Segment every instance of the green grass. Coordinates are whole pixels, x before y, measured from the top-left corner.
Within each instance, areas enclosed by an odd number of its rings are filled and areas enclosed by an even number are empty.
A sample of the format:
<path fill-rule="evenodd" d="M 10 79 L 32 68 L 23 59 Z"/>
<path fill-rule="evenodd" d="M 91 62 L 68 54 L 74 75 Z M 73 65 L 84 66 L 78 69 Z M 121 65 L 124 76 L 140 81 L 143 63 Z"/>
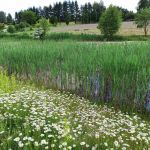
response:
<path fill-rule="evenodd" d="M 9 149 L 14 150 L 43 150 L 47 149 L 56 150 L 60 149 L 61 150 L 67 149 L 68 150 L 95 150 L 93 149 L 102 150 L 110 149 L 119 150 L 141 150 L 145 149 L 148 150 L 150 147 L 150 122 L 142 120 L 140 117 L 134 114 L 130 116 L 119 111 L 115 112 L 114 108 L 109 108 L 106 106 L 99 106 L 92 104 L 88 101 L 71 94 L 63 94 L 59 92 L 55 92 L 51 90 L 41 90 L 33 88 L 27 86 L 19 89 L 10 94 L 5 93 L 0 96 L 0 150 L 7 150 Z"/>
<path fill-rule="evenodd" d="M 150 58 L 149 56 L 150 42 L 140 42 L 106 43 L 90 44 L 86 43 L 82 43 L 74 42 L 70 40 L 61 42 L 51 41 L 47 40 L 42 42 L 34 40 L 27 40 L 5 39 L 5 38 L 0 40 L 0 66 L 1 66 L 8 70 L 8 74 L 14 74 L 20 78 L 26 80 L 31 80 L 37 83 L 51 88 L 65 91 L 69 91 L 85 97 L 89 99 L 93 99 L 99 102 L 108 102 L 112 105 L 117 109 L 121 107 L 122 110 L 137 111 L 144 113 L 144 106 L 146 93 L 148 92 L 148 88 L 150 76 Z"/>
<path fill-rule="evenodd" d="M 52 40 L 59 41 L 66 40 L 83 41 L 93 41 L 97 42 L 102 41 L 100 42 L 107 41 L 149 41 L 150 37 L 150 36 L 145 37 L 145 36 L 140 35 L 136 35 L 126 36 L 116 35 L 110 39 L 109 40 L 104 37 L 103 35 L 90 34 L 86 34 L 80 33 L 82 34 L 65 33 L 50 33 L 46 36 L 46 40 L 54 41 Z M 21 39 L 33 39 L 33 33 L 35 32 L 31 31 L 30 32 L 24 31 L 26 32 L 20 32 L 12 34 L 6 33 L 0 33 L 0 38 Z"/>

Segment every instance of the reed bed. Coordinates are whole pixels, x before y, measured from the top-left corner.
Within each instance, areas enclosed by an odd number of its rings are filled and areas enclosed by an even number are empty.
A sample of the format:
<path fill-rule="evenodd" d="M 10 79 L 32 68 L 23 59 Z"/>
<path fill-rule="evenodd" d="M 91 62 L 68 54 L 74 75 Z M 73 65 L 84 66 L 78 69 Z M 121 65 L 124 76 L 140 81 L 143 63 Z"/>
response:
<path fill-rule="evenodd" d="M 79 96 L 88 98 L 98 102 L 111 103 L 116 108 L 120 108 L 140 111 L 146 108 L 148 111 L 150 108 L 150 88 L 149 90 L 150 82 L 150 42 L 133 42 L 111 43 L 84 43 L 74 42 L 70 40 L 60 42 L 52 41 L 40 41 L 30 40 L 0 39 L 0 64 L 3 68 L 7 69 L 9 75 L 13 73 L 18 77 L 22 79 L 28 79 L 33 81 L 37 83 L 54 89 L 58 89 L 64 91 L 69 91 L 79 95 Z"/>

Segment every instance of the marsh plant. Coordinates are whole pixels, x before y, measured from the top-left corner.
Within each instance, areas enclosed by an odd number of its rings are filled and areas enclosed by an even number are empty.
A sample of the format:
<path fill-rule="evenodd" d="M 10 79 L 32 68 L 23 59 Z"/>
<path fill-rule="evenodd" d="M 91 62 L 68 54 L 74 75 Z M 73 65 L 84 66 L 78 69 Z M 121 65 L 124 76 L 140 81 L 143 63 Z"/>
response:
<path fill-rule="evenodd" d="M 45 40 L 41 45 L 38 41 L 32 40 L 8 40 L 2 39 L 0 46 L 0 65 L 8 70 L 8 75 L 14 74 L 21 79 L 26 80 L 30 80 L 38 84 L 43 85 L 47 87 L 63 91 L 69 91 L 86 98 L 99 102 L 110 103 L 117 108 L 123 107 L 123 109 L 141 111 L 143 112 L 146 102 L 146 108 L 148 105 L 146 98 L 145 98 L 148 92 L 148 85 L 150 77 L 150 59 L 149 54 L 150 42 L 130 42 L 107 44 L 103 43 L 99 44 L 91 43 L 88 44 L 69 41 L 58 42 Z"/>

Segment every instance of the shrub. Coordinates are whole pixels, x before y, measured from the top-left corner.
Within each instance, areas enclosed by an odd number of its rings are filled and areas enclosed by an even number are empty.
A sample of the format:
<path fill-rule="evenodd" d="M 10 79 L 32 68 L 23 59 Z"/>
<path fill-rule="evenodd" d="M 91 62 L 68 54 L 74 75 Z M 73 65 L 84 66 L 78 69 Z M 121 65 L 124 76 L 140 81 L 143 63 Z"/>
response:
<path fill-rule="evenodd" d="M 5 28 L 5 24 L 4 23 L 0 23 L 0 31 L 1 31 Z"/>
<path fill-rule="evenodd" d="M 16 30 L 19 31 L 24 31 L 27 26 L 27 23 L 23 22 L 19 22 L 21 23 L 15 25 Z"/>
<path fill-rule="evenodd" d="M 7 31 L 7 32 L 11 33 L 15 33 L 16 30 L 14 25 L 9 25 Z"/>
<path fill-rule="evenodd" d="M 120 27 L 121 26 L 122 18 L 121 12 L 114 6 L 110 5 L 108 9 L 104 12 L 100 18 L 99 22 L 99 26 L 98 27 L 101 31 L 102 35 L 103 33 L 105 37 L 108 38 L 112 38 L 113 35 L 116 34 Z"/>
<path fill-rule="evenodd" d="M 44 18 L 41 18 L 38 23 L 37 25 L 38 29 L 35 31 L 34 36 L 36 38 L 40 39 L 44 39 L 48 31 L 50 25 L 48 20 Z"/>

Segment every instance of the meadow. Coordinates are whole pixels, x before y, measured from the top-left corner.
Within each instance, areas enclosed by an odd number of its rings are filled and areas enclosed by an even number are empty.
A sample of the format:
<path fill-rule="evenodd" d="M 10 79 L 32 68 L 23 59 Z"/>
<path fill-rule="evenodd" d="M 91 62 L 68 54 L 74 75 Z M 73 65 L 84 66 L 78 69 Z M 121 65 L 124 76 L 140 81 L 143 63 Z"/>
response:
<path fill-rule="evenodd" d="M 110 108 L 106 106 L 99 106 L 83 98 L 68 93 L 57 91 L 42 89 L 37 88 L 33 86 L 29 86 L 17 81 L 14 76 L 10 77 L 6 76 L 6 74 L 1 73 L 0 78 L 0 90 L 1 88 L 0 97 L 0 149 L 3 150 L 50 150 L 72 150 L 70 149 L 77 150 L 150 150 L 150 123 L 141 119 L 140 117 L 135 114 L 131 116 L 127 113 L 123 113 L 120 111 L 115 111 L 114 107 Z"/>
<path fill-rule="evenodd" d="M 0 66 L 1 66 L 8 71 L 8 75 L 14 74 L 16 76 L 20 79 L 25 80 L 30 80 L 40 85 L 44 85 L 45 87 L 54 89 L 62 91 L 68 91 L 76 94 L 82 97 L 90 99 L 95 102 L 107 103 L 114 106 L 116 109 L 121 108 L 125 110 L 135 111 L 144 113 L 145 108 L 149 109 L 149 96 L 150 62 L 150 55 L 149 51 L 150 45 L 149 41 L 145 42 L 138 42 L 104 43 L 84 43 L 69 41 L 58 42 L 45 40 L 46 41 L 27 40 L 5 39 L 1 39 L 0 50 Z"/>
<path fill-rule="evenodd" d="M 83 42 L 70 39 L 64 40 L 60 35 L 60 40 L 46 40 L 42 41 L 32 39 L 4 37 L 0 39 L 0 130 L 0 150 L 59 150 L 126 150 L 150 150 L 150 104 L 149 100 L 150 92 L 150 52 L 149 54 L 150 45 L 150 41 L 110 42 Z"/>
<path fill-rule="evenodd" d="M 100 34 L 100 30 L 97 28 L 98 24 L 80 24 L 74 25 L 76 24 L 71 24 L 68 26 L 67 26 L 63 24 L 60 24 L 56 27 L 51 27 L 51 32 L 56 33 L 61 33 L 61 32 L 65 33 L 69 32 L 70 33 L 79 34 L 83 33 L 84 34 L 94 34 L 98 35 Z M 136 23 L 133 21 L 125 21 L 127 22 L 122 22 L 122 23 L 121 27 L 117 33 L 117 35 L 130 36 L 136 35 L 140 36 L 138 35 L 143 35 L 143 29 L 139 28 L 137 28 Z M 150 27 L 149 28 L 150 30 Z"/>

